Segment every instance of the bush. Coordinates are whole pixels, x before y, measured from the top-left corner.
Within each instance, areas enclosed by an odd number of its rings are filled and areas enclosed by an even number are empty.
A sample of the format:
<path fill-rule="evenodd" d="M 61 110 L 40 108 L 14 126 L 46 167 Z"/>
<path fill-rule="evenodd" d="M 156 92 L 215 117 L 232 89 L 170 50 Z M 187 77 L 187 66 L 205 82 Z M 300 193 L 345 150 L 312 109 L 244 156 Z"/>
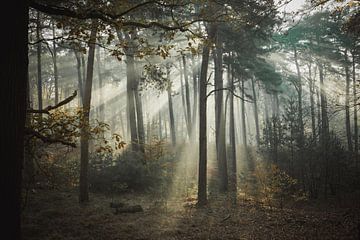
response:
<path fill-rule="evenodd" d="M 110 155 L 105 156 L 101 153 L 94 156 L 94 160 L 92 161 L 89 179 L 90 183 L 90 189 L 94 191 L 112 193 L 120 193 L 126 191 L 145 191 L 149 190 L 156 191 L 164 191 L 168 186 L 171 180 L 170 175 L 172 163 L 174 162 L 174 156 L 164 152 L 163 145 L 158 142 L 147 145 L 145 154 L 127 149 L 120 154 L 114 157 Z"/>
<path fill-rule="evenodd" d="M 255 179 L 258 185 L 258 195 L 263 203 L 271 207 L 275 205 L 282 209 L 285 203 L 292 201 L 297 201 L 306 199 L 306 195 L 298 188 L 297 180 L 293 178 L 274 164 L 267 165 L 263 164 L 258 164 L 254 172 Z"/>

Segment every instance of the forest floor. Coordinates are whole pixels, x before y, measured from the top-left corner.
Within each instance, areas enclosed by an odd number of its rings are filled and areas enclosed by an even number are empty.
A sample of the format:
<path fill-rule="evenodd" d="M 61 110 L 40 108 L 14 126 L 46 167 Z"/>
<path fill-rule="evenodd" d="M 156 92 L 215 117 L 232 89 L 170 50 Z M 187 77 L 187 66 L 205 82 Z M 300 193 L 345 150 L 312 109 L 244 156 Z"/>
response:
<path fill-rule="evenodd" d="M 305 209 L 271 209 L 249 201 L 239 200 L 235 208 L 224 199 L 210 201 L 206 208 L 197 208 L 191 200 L 160 202 L 148 195 L 128 194 L 118 196 L 115 200 L 131 204 L 140 204 L 143 208 L 144 212 L 114 214 L 115 210 L 110 207 L 111 198 L 96 194 L 90 194 L 91 202 L 85 206 L 78 205 L 77 191 L 60 191 L 38 190 L 30 192 L 26 207 L 23 213 L 22 230 L 23 240 L 41 240 L 45 239 L 54 240 L 104 240 L 127 239 L 273 239 L 360 239 L 358 221 L 354 210 L 348 209 L 330 209 L 323 211 L 309 208 Z"/>

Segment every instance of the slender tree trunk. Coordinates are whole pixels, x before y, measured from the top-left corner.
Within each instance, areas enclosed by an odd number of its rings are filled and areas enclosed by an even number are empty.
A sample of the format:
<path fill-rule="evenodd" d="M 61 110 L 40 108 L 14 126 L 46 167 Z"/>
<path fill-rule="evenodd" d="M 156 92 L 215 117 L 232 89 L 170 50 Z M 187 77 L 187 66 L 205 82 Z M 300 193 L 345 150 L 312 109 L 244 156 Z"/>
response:
<path fill-rule="evenodd" d="M 351 130 L 350 115 L 350 75 L 348 61 L 348 57 L 347 50 L 345 50 L 345 68 L 346 80 L 345 99 L 345 110 L 346 116 L 345 121 L 347 138 L 348 148 L 348 149 L 351 153 L 353 150 Z"/>
<path fill-rule="evenodd" d="M 196 119 L 197 113 L 198 95 L 198 79 L 197 81 L 198 74 L 198 70 L 196 58 L 192 57 L 192 62 L 193 68 L 192 66 L 193 84 L 193 103 L 192 122 L 192 136 L 191 134 L 192 139 L 196 139 L 194 137 L 196 127 L 196 123 L 197 117 Z"/>
<path fill-rule="evenodd" d="M 175 147 L 176 145 L 176 140 L 175 123 L 173 107 L 172 96 L 172 92 L 170 76 L 170 66 L 167 66 L 167 73 L 168 85 L 167 89 L 168 97 L 169 113 L 170 129 L 172 145 Z"/>
<path fill-rule="evenodd" d="M 56 44 L 55 40 L 53 42 L 53 61 L 54 75 L 54 79 L 55 97 L 55 105 L 58 104 L 59 100 L 58 80 L 58 76 L 57 61 L 57 53 Z M 55 39 L 56 35 L 55 30 L 55 26 L 53 21 L 52 25 L 52 29 L 53 37 Z"/>
<path fill-rule="evenodd" d="M 145 137 L 144 122 L 143 117 L 142 102 L 141 95 L 138 89 L 138 86 L 136 87 L 135 96 L 136 109 L 137 121 L 138 136 L 139 146 L 139 150 L 143 153 L 145 153 Z"/>
<path fill-rule="evenodd" d="M 219 190 L 221 192 L 226 192 L 228 189 L 227 161 L 226 157 L 226 153 L 225 122 L 224 115 L 223 98 L 223 90 L 215 91 L 215 120 L 216 142 L 216 147 L 218 168 L 220 181 Z M 216 48 L 214 54 L 215 77 L 214 75 L 215 83 L 215 90 L 223 88 L 223 63 L 222 59 L 223 55 L 221 33 L 220 35 L 219 30 L 217 30 L 216 39 Z"/>
<path fill-rule="evenodd" d="M 245 88 L 244 83 L 245 81 L 243 76 L 241 79 L 241 98 L 242 96 L 241 103 L 241 111 L 242 127 L 242 131 L 243 143 L 245 150 L 247 147 L 247 138 L 246 125 L 246 121 L 245 114 L 246 116 L 245 109 L 245 100 L 244 102 L 245 96 Z"/>
<path fill-rule="evenodd" d="M 329 170 L 329 164 L 327 151 L 329 138 L 329 127 L 328 123 L 327 106 L 326 92 L 325 91 L 324 80 L 323 65 L 319 61 L 318 66 L 319 71 L 320 87 L 321 111 L 321 134 L 320 141 L 321 139 L 322 160 L 324 164 L 324 195 L 326 199 L 327 197 L 328 182 Z"/>
<path fill-rule="evenodd" d="M 189 138 L 190 140 L 192 130 L 191 117 L 190 97 L 189 83 L 189 79 L 188 78 L 189 76 L 187 66 L 186 59 L 185 55 L 182 55 L 183 64 L 184 70 L 185 90 L 186 109 L 186 115 L 187 119 L 186 124 L 187 122 L 187 129 Z"/>
<path fill-rule="evenodd" d="M 315 140 L 316 138 L 316 122 L 315 109 L 314 92 L 314 79 L 316 78 L 313 78 L 311 68 L 312 67 L 310 63 L 308 66 L 309 74 L 309 84 L 310 102 L 311 122 L 313 139 Z"/>
<path fill-rule="evenodd" d="M 77 66 L 78 82 L 78 89 L 79 95 L 80 105 L 82 105 L 84 97 L 83 90 L 83 83 L 81 71 L 81 58 L 79 54 L 81 54 L 75 50 L 74 49 L 74 53 L 77 61 Z"/>
<path fill-rule="evenodd" d="M 207 43 L 203 47 L 202 56 L 202 60 L 200 76 L 199 83 L 199 152 L 198 185 L 198 205 L 201 206 L 205 205 L 207 202 L 207 140 L 207 75 L 209 59 L 210 47 Z M 213 26 L 211 26 L 209 32 L 208 39 L 213 40 L 215 34 L 215 30 Z"/>
<path fill-rule="evenodd" d="M 358 163 L 359 165 L 358 157 L 359 146 L 358 127 L 358 122 L 357 112 L 358 108 L 357 95 L 357 85 L 356 76 L 355 57 L 355 52 L 352 52 L 352 71 L 353 91 L 353 99 L 354 113 L 353 111 L 354 117 L 354 148 L 356 165 L 356 169 L 358 169 Z"/>
<path fill-rule="evenodd" d="M 182 73 L 184 73 L 181 66 L 182 66 L 182 62 L 181 60 L 179 61 L 180 75 L 181 92 L 181 94 L 182 106 L 184 114 L 184 117 L 186 122 L 186 126 L 188 125 L 187 120 L 188 119 L 187 116 L 187 110 L 185 102 L 185 98 L 184 87 L 183 78 L 184 74 Z"/>
<path fill-rule="evenodd" d="M 4 239 L 21 240 L 21 200 L 22 178 L 22 171 L 24 156 L 24 130 L 26 114 L 26 102 L 28 75 L 28 14 L 29 10 L 27 5 L 29 1 L 11 1 L 6 4 L 6 11 L 12 14 L 10 19 L 8 14 L 1 14 L 1 21 L 4 23 L 3 28 L 4 33 L 2 39 L 6 45 L 3 50 L 1 56 L 1 66 L 0 77 L 2 86 L 0 91 L 2 110 L 6 115 L 5 120 L 1 125 L 1 153 L 3 154 L 0 179 L 3 199 L 1 204 L 2 214 L 2 230 L 1 234 Z M 5 156 L 10 156 L 5 162 Z"/>
<path fill-rule="evenodd" d="M 99 103 L 99 118 L 102 123 L 105 119 L 105 115 L 104 117 L 105 111 L 105 105 L 103 99 L 103 80 L 101 70 L 101 60 L 100 51 L 100 47 L 97 47 L 96 54 L 97 69 L 98 77 L 98 85 Z"/>
<path fill-rule="evenodd" d="M 38 101 L 38 109 L 43 109 L 42 96 L 42 71 L 41 52 L 42 48 L 41 43 L 41 25 L 40 14 L 41 13 L 37 12 L 37 24 L 36 31 L 37 41 L 39 41 L 37 44 L 37 83 Z"/>
<path fill-rule="evenodd" d="M 81 147 L 80 173 L 80 188 L 79 203 L 89 202 L 88 185 L 88 174 L 89 152 L 89 138 L 90 136 L 88 128 L 89 127 L 91 99 L 92 87 L 93 75 L 94 61 L 95 49 L 95 45 L 97 30 L 97 25 L 95 21 L 92 23 L 92 27 L 90 36 L 89 47 L 87 72 L 84 91 L 83 108 L 83 126 L 81 129 L 81 135 L 80 139 Z"/>
<path fill-rule="evenodd" d="M 294 45 L 294 55 L 295 63 L 297 71 L 298 80 L 296 85 L 298 85 L 296 87 L 298 95 L 298 114 L 299 134 L 299 138 L 298 140 L 300 148 L 300 153 L 304 152 L 302 151 L 304 144 L 304 127 L 303 118 L 302 99 L 302 80 L 301 73 L 298 61 L 298 55 L 296 47 Z"/>
<path fill-rule="evenodd" d="M 236 154 L 236 150 L 235 131 L 235 127 L 234 106 L 234 96 L 231 92 L 230 95 L 230 99 L 229 97 L 230 104 L 230 108 L 229 129 L 229 136 L 230 148 L 230 152 L 231 170 L 231 182 L 232 202 L 235 206 L 236 205 L 237 199 L 237 173 Z M 232 74 L 230 78 L 230 76 L 231 68 L 230 70 L 230 65 L 229 63 L 228 71 L 230 87 L 233 91 L 235 91 L 234 84 L 234 77 Z"/>
<path fill-rule="evenodd" d="M 256 131 L 256 141 L 258 147 L 260 144 L 260 134 L 259 121 L 258 112 L 257 97 L 255 89 L 255 85 L 254 78 L 251 78 L 252 88 L 253 95 L 254 109 L 254 115 Z"/>

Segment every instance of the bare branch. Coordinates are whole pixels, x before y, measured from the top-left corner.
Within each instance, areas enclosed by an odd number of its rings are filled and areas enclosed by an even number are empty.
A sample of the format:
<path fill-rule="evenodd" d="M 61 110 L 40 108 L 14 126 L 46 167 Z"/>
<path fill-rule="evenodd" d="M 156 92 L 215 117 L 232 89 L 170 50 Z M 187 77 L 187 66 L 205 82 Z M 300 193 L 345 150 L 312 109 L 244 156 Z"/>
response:
<path fill-rule="evenodd" d="M 215 89 L 209 92 L 206 96 L 207 99 L 210 95 L 211 96 L 212 93 L 219 91 L 227 90 L 228 91 L 234 96 L 244 101 L 251 103 L 252 103 L 254 102 L 243 98 L 235 93 L 232 89 L 228 88 L 218 88 L 220 89 Z"/>
<path fill-rule="evenodd" d="M 76 96 L 77 95 L 77 91 L 73 91 L 75 92 L 69 97 L 60 102 L 54 106 L 49 106 L 44 109 L 39 110 L 33 109 L 28 109 L 27 112 L 30 113 L 35 113 L 46 114 L 50 114 L 50 111 L 58 108 L 68 103 L 73 100 Z"/>
<path fill-rule="evenodd" d="M 29 128 L 25 128 L 25 134 L 29 135 L 31 137 L 35 137 L 41 140 L 45 143 L 49 143 L 52 144 L 57 143 L 61 143 L 61 144 L 75 148 L 76 148 L 76 144 L 71 142 L 69 142 L 59 139 L 49 137 L 45 136 L 38 132 L 34 130 Z"/>

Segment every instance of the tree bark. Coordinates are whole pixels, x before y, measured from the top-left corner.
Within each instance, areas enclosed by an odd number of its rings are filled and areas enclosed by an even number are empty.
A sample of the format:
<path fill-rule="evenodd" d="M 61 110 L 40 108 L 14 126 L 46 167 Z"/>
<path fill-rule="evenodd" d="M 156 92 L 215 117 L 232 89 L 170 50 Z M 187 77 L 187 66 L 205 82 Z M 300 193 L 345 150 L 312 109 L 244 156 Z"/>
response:
<path fill-rule="evenodd" d="M 234 205 L 236 204 L 237 200 L 237 173 L 236 154 L 236 150 L 235 131 L 235 127 L 234 106 L 234 97 L 232 93 L 230 93 L 229 102 L 230 100 L 230 104 L 229 131 L 230 153 L 229 159 L 230 157 L 231 165 L 231 183 L 232 201 Z M 235 91 L 234 82 L 234 77 L 232 73 L 230 77 L 230 64 L 228 65 L 228 69 L 230 88 L 234 91 Z"/>
<path fill-rule="evenodd" d="M 302 151 L 304 144 L 304 127 L 303 118 L 302 99 L 302 80 L 301 73 L 298 61 L 298 56 L 297 49 L 294 45 L 294 56 L 298 79 L 297 78 L 296 88 L 298 95 L 298 116 L 299 132 L 299 136 L 298 141 L 300 149 L 300 153 L 302 153 Z"/>
<path fill-rule="evenodd" d="M 99 107 L 99 120 L 102 122 L 104 122 L 105 118 L 104 113 L 105 115 L 105 105 L 103 101 L 103 80 L 101 70 L 101 60 L 100 51 L 100 47 L 97 47 L 96 54 L 97 69 L 98 77 L 98 81 Z"/>
<path fill-rule="evenodd" d="M 225 124 L 224 113 L 223 92 L 223 90 L 215 91 L 215 121 L 216 141 L 217 163 L 218 163 L 219 179 L 220 180 L 219 189 L 220 192 L 226 192 L 228 189 L 228 181 L 227 166 L 226 151 Z M 214 75 L 215 83 L 215 90 L 219 89 L 223 89 L 223 63 L 222 59 L 223 55 L 221 34 L 217 28 L 216 39 L 216 47 L 214 52 L 214 56 L 215 76 Z"/>
<path fill-rule="evenodd" d="M 309 84 L 310 102 L 311 122 L 313 139 L 315 140 L 316 138 L 316 122 L 315 109 L 314 92 L 315 81 L 313 80 L 316 78 L 313 78 L 311 68 L 312 67 L 310 63 L 308 66 L 309 76 Z"/>
<path fill-rule="evenodd" d="M 36 31 L 37 41 L 39 41 L 37 44 L 37 84 L 38 102 L 38 109 L 41 110 L 42 110 L 43 106 L 42 99 L 42 72 L 41 53 L 42 48 L 41 43 L 41 27 L 40 12 L 37 12 L 37 24 Z"/>
<path fill-rule="evenodd" d="M 353 150 L 351 131 L 350 114 L 350 75 L 348 61 L 348 57 L 347 50 L 345 50 L 345 63 L 344 63 L 346 79 L 345 96 L 345 120 L 346 130 L 348 149 L 351 153 Z"/>
<path fill-rule="evenodd" d="M 192 129 L 191 138 L 194 139 L 195 131 L 196 127 L 196 123 L 197 117 L 196 119 L 197 113 L 198 95 L 198 70 L 196 58 L 192 57 L 192 66 L 193 84 L 193 103 L 192 122 Z"/>
<path fill-rule="evenodd" d="M 97 25 L 95 21 L 93 21 L 92 26 L 89 43 L 88 60 L 87 64 L 88 64 L 84 91 L 83 108 L 83 126 L 81 129 L 81 135 L 80 139 L 81 147 L 80 173 L 80 181 L 79 185 L 80 189 L 79 202 L 82 203 L 89 201 L 88 187 L 88 174 L 89 152 L 89 140 L 90 136 L 89 131 L 90 114 L 91 96 L 92 90 L 93 72 L 94 64 L 95 46 L 97 30 Z"/>
<path fill-rule="evenodd" d="M 168 97 L 169 113 L 170 129 L 172 145 L 175 147 L 176 145 L 176 140 L 175 123 L 173 107 L 172 96 L 172 92 L 170 76 L 170 66 L 167 66 L 167 75 L 168 85 L 167 89 Z"/>
<path fill-rule="evenodd" d="M 145 153 L 145 137 L 144 122 L 143 118 L 142 101 L 141 95 L 138 89 L 138 78 L 137 80 L 137 84 L 135 92 L 136 113 L 137 117 L 137 122 L 138 136 L 139 148 L 140 152 Z"/>
<path fill-rule="evenodd" d="M 198 205 L 201 206 L 205 205 L 207 202 L 207 140 L 207 75 L 209 59 L 210 47 L 206 42 L 203 47 L 202 56 L 202 60 L 200 77 L 199 82 L 199 152 L 198 185 Z M 209 30 L 208 38 L 211 40 L 214 38 L 215 30 L 212 25 Z"/>
<path fill-rule="evenodd" d="M 77 66 L 78 82 L 78 88 L 80 104 L 81 106 L 83 103 L 84 93 L 83 87 L 83 83 L 81 69 L 81 58 L 78 51 L 74 49 L 74 53 L 77 61 Z"/>
<path fill-rule="evenodd" d="M 257 98 L 255 89 L 255 85 L 254 78 L 251 78 L 252 88 L 253 95 L 254 109 L 254 115 L 256 131 L 256 142 L 257 146 L 260 146 L 260 133 L 259 122 L 258 111 Z"/>
<path fill-rule="evenodd" d="M 352 71 L 353 91 L 353 104 L 354 108 L 353 112 L 354 116 L 354 146 L 355 158 L 356 164 L 355 162 L 356 167 L 356 171 L 358 168 L 358 164 L 359 164 L 358 160 L 359 156 L 358 157 L 359 146 L 358 127 L 358 122 L 357 112 L 358 108 L 357 97 L 357 85 L 356 76 L 355 57 L 355 52 L 352 52 Z"/>
<path fill-rule="evenodd" d="M 1 204 L 2 212 L 2 235 L 4 239 L 12 239 L 17 240 L 21 239 L 21 201 L 22 169 L 24 157 L 24 132 L 26 113 L 26 102 L 28 75 L 28 1 L 21 0 L 19 1 L 11 1 L 6 4 L 6 10 L 13 14 L 10 22 L 8 14 L 2 14 L 0 19 L 4 22 L 3 31 L 7 33 L 2 36 L 2 40 L 7 44 L 1 55 L 1 65 L 0 78 L 2 79 L 1 98 L 2 109 L 6 114 L 6 120 L 1 125 L 1 137 L 2 135 L 1 153 L 5 156 L 10 156 L 9 159 L 2 161 L 0 179 L 3 199 Z"/>
<path fill-rule="evenodd" d="M 190 97 L 189 82 L 188 76 L 189 78 L 188 70 L 186 62 L 186 57 L 187 56 L 183 55 L 182 56 L 184 71 L 185 89 L 186 111 L 187 115 L 186 113 L 187 120 L 186 122 L 187 126 L 187 130 L 189 139 L 190 139 L 192 130 L 191 117 Z"/>
<path fill-rule="evenodd" d="M 55 105 L 58 104 L 59 100 L 58 80 L 58 76 L 57 59 L 57 52 L 55 39 L 53 42 L 53 60 L 54 76 L 55 100 Z M 53 21 L 52 26 L 53 30 L 52 28 L 53 38 L 56 39 L 55 26 Z"/>
<path fill-rule="evenodd" d="M 245 103 L 244 98 L 245 100 L 245 88 L 244 83 L 245 81 L 243 76 L 241 79 L 241 90 L 240 88 L 241 94 L 241 98 L 242 96 L 241 103 L 241 109 L 242 129 L 243 145 L 246 150 L 247 147 L 247 140 L 246 123 L 246 117 Z"/>

